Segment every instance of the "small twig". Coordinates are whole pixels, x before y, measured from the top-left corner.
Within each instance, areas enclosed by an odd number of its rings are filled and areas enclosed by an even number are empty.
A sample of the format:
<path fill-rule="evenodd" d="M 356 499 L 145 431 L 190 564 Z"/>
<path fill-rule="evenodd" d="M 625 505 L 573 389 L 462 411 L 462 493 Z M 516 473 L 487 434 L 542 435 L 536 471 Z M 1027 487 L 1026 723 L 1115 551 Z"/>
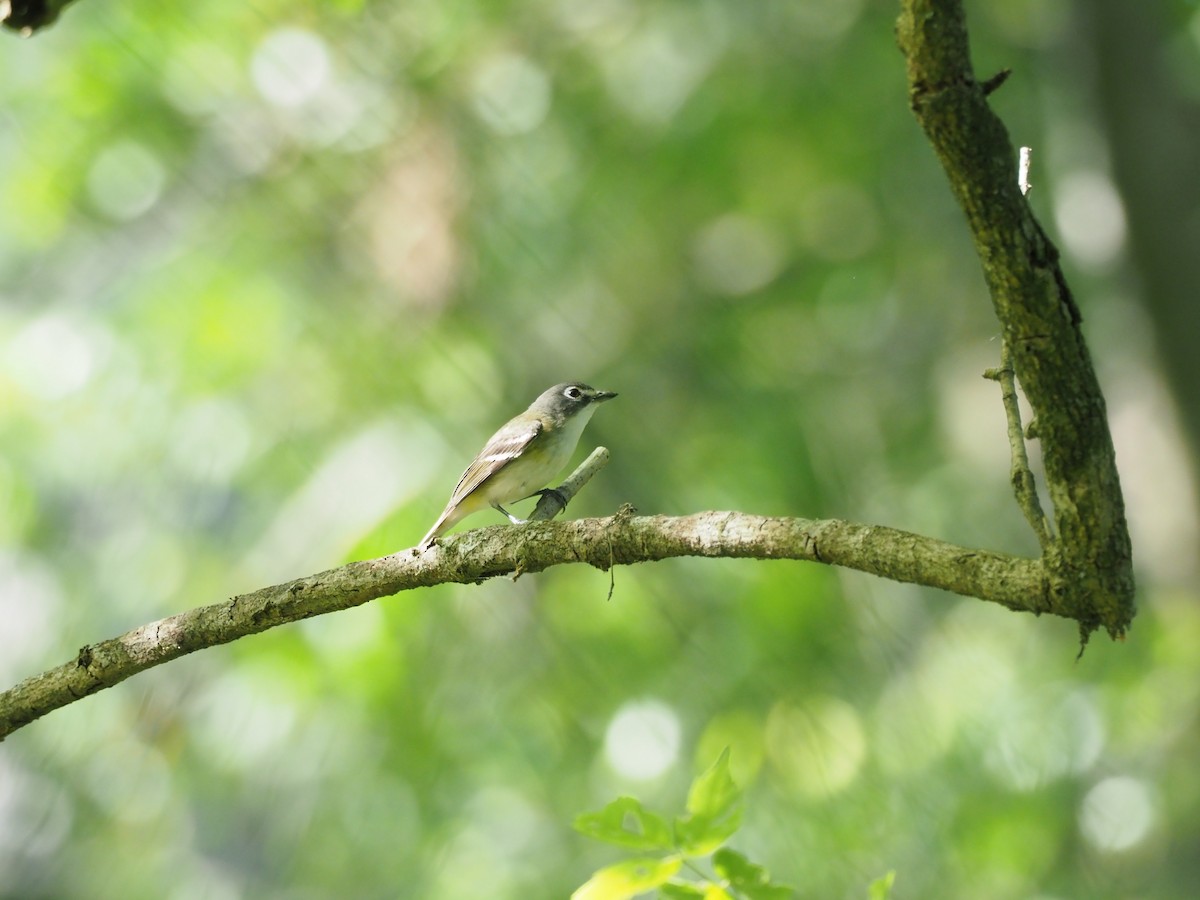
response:
<path fill-rule="evenodd" d="M 541 496 L 534 510 L 529 517 L 528 521 L 539 521 L 552 519 L 562 512 L 582 487 L 607 464 L 610 458 L 610 454 L 606 447 L 597 447 L 572 473 L 561 485 L 554 489 L 541 492 Z"/>
<path fill-rule="evenodd" d="M 1018 504 L 1038 539 L 1044 552 L 1054 543 L 1048 520 L 1042 509 L 1037 492 L 1036 483 L 1029 465 L 1018 399 L 1015 384 L 1015 377 L 1008 342 L 1003 340 L 1001 348 L 1001 367 L 986 370 L 984 377 L 998 382 L 1002 390 L 1002 399 L 1007 419 L 1011 458 L 1011 481 Z"/>
<path fill-rule="evenodd" d="M 610 584 L 606 600 L 606 602 L 611 601 L 615 588 L 615 567 L 611 543 L 609 545 L 609 560 L 608 571 L 610 575 Z"/>
<path fill-rule="evenodd" d="M 1032 149 L 1026 146 L 1019 147 L 1019 158 L 1018 185 L 1023 195 L 1028 195 L 1032 187 L 1029 178 L 1031 165 Z"/>
<path fill-rule="evenodd" d="M 999 88 L 1012 74 L 1012 70 L 1005 67 L 984 81 L 981 85 L 982 90 L 985 96 L 989 95 Z"/>

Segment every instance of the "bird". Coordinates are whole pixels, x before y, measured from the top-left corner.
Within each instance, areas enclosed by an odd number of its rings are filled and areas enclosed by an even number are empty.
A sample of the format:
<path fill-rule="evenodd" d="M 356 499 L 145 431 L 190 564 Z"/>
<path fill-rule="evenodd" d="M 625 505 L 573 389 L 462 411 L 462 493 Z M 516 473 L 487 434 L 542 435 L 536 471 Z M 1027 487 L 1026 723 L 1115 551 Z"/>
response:
<path fill-rule="evenodd" d="M 421 551 L 428 549 L 439 537 L 464 518 L 490 505 L 516 525 L 527 522 L 511 514 L 501 505 L 538 495 L 571 458 L 586 425 L 600 404 L 617 396 L 616 392 L 597 390 L 583 382 L 565 382 L 549 388 L 539 395 L 525 411 L 510 420 L 493 435 L 463 473 L 445 508 L 418 546 Z"/>

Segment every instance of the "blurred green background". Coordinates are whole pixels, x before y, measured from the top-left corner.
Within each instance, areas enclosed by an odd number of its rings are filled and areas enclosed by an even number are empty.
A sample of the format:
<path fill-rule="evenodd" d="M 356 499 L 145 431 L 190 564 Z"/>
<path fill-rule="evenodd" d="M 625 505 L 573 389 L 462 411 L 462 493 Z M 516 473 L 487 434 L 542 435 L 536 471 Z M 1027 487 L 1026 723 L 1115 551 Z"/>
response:
<path fill-rule="evenodd" d="M 570 507 L 570 516 L 610 514 L 623 502 L 666 515 L 718 508 L 882 523 L 989 549 L 1032 554 L 1036 546 L 1009 494 L 1004 423 L 997 387 L 979 376 L 998 361 L 998 330 L 961 217 L 909 110 L 891 3 L 880 0 L 442 0 L 209 3 L 83 0 L 31 40 L 0 34 L 0 676 L 4 686 L 70 658 L 79 646 L 196 605 L 416 543 L 482 440 L 550 383 L 577 378 L 622 394 L 595 417 L 578 455 L 603 442 L 614 459 Z M 894 868 L 898 898 L 1182 898 L 1200 881 L 1200 677 L 1194 387 L 1197 263 L 1200 19 L 1195 1 L 1137 6 L 1136 22 L 1117 0 L 968 3 L 978 71 L 1016 70 L 993 101 L 1018 143 L 1034 146 L 1033 205 L 1062 250 L 1107 397 L 1132 528 L 1141 609 L 1125 645 L 1098 636 L 1079 661 L 1074 625 L 809 564 L 682 560 L 617 570 L 611 602 L 607 574 L 583 568 L 410 593 L 187 657 L 50 715 L 0 744 L 0 896 L 7 898 L 561 898 L 619 853 L 574 834 L 571 818 L 624 792 L 669 810 L 726 744 L 750 808 L 734 844 L 808 897 L 862 897 L 870 880 Z"/>

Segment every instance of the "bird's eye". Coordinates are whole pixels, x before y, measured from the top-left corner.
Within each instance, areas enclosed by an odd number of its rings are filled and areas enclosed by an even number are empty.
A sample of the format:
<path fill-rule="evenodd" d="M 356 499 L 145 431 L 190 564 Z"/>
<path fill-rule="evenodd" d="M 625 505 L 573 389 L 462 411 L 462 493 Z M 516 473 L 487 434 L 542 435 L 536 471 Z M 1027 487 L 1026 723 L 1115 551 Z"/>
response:
<path fill-rule="evenodd" d="M 577 386 L 570 386 L 564 390 L 564 396 L 571 400 L 579 400 L 583 397 L 583 393 Z"/>

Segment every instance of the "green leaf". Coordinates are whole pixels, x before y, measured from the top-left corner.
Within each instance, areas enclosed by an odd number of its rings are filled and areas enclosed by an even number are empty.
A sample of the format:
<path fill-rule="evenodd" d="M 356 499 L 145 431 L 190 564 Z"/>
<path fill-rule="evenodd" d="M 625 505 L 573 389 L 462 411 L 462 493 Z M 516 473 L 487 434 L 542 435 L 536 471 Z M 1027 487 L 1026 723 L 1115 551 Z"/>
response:
<path fill-rule="evenodd" d="M 736 887 L 765 884 L 769 884 L 769 876 L 766 870 L 762 867 L 752 863 L 741 853 L 727 848 L 721 848 L 714 853 L 712 862 L 714 871 Z"/>
<path fill-rule="evenodd" d="M 580 814 L 573 823 L 576 830 L 587 836 L 616 845 L 643 851 L 674 849 L 674 845 L 669 825 L 663 817 L 644 809 L 636 798 L 622 797 L 611 802 L 600 811 Z"/>
<path fill-rule="evenodd" d="M 868 894 L 869 900 L 887 900 L 891 895 L 892 888 L 895 882 L 896 872 L 893 870 L 873 881 L 870 885 Z"/>
<path fill-rule="evenodd" d="M 711 768 L 695 779 L 689 791 L 687 806 L 688 814 L 675 821 L 675 838 L 677 846 L 688 856 L 705 856 L 720 847 L 740 826 L 743 812 L 742 793 L 729 774 L 729 749 L 725 748 Z"/>
<path fill-rule="evenodd" d="M 666 900 L 706 900 L 706 892 L 690 884 L 676 883 L 664 883 L 659 889 L 660 896 Z"/>
<path fill-rule="evenodd" d="M 752 900 L 789 900 L 795 896 L 795 890 L 785 885 L 773 884 L 767 870 L 763 867 L 752 863 L 742 854 L 727 848 L 721 848 L 714 853 L 712 862 L 714 871 L 728 882 L 740 895 Z"/>
<path fill-rule="evenodd" d="M 687 810 L 691 816 L 719 819 L 727 815 L 733 807 L 740 804 L 741 792 L 731 777 L 729 770 L 729 757 L 730 749 L 726 747 L 712 766 L 694 780 L 689 791 Z"/>
<path fill-rule="evenodd" d="M 664 859 L 652 858 L 637 858 L 624 861 L 597 871 L 589 880 L 571 895 L 571 900 L 625 900 L 662 885 L 679 870 L 682 861 L 678 856 Z"/>
<path fill-rule="evenodd" d="M 706 817 L 683 817 L 675 820 L 675 838 L 677 847 L 686 857 L 696 857 L 707 856 L 723 845 L 740 828 L 742 811 L 740 807 L 730 811 L 729 815 L 722 819 L 716 820 Z"/>

